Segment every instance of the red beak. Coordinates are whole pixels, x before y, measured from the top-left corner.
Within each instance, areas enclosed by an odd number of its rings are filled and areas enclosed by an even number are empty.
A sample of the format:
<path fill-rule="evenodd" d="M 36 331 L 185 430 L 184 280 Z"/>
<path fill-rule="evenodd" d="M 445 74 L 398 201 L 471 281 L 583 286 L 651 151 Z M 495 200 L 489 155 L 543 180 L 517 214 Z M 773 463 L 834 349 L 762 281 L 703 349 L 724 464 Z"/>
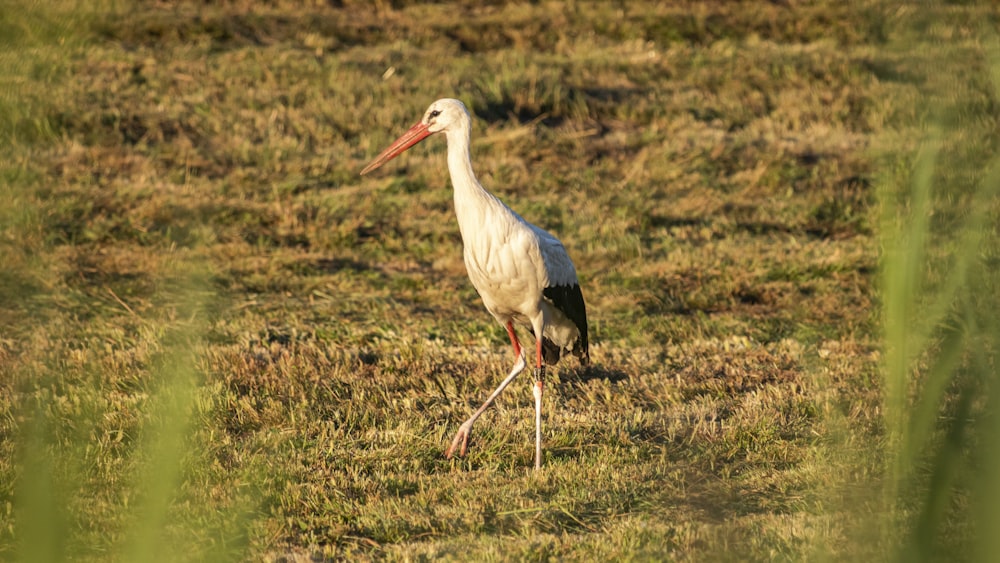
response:
<path fill-rule="evenodd" d="M 418 122 L 395 141 L 362 170 L 360 174 L 364 175 L 377 168 L 394 158 L 430 135 L 432 134 L 428 129 L 428 125 Z"/>

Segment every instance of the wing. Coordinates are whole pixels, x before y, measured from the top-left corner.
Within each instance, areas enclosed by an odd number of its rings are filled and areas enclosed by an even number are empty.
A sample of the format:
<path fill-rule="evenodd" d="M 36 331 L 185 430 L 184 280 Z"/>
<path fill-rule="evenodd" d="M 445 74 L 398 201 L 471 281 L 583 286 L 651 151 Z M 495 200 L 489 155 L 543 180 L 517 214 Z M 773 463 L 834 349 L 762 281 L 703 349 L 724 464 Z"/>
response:
<path fill-rule="evenodd" d="M 565 318 L 556 321 L 565 331 L 578 333 L 574 342 L 557 338 L 558 342 L 543 336 L 543 353 L 546 363 L 552 364 L 558 361 L 564 348 L 571 349 L 584 365 L 589 361 L 589 345 L 585 304 L 574 265 L 561 242 L 548 232 L 531 224 L 514 214 L 520 220 L 514 223 L 516 235 L 511 235 L 508 241 L 513 245 L 509 248 L 521 248 L 509 257 L 510 264 L 506 264 L 505 253 L 495 253 L 497 258 L 513 271 L 518 271 L 523 275 L 528 273 L 523 264 L 518 264 L 513 255 L 525 256 L 533 266 L 529 275 L 534 276 L 535 291 L 541 289 L 543 298 Z M 509 276 L 506 280 L 523 279 L 518 276 Z M 569 322 L 576 330 L 572 331 Z"/>
<path fill-rule="evenodd" d="M 544 263 L 547 278 L 543 290 L 543 296 L 575 326 L 579 334 L 571 349 L 584 365 L 589 361 L 589 346 L 586 308 L 582 292 L 573 263 L 561 242 L 546 231 L 533 226 L 539 242 L 539 250 Z M 557 350 L 547 350 L 546 357 L 557 361 L 561 351 L 554 343 L 548 343 Z"/>
<path fill-rule="evenodd" d="M 540 228 L 529 224 L 537 240 L 538 252 L 544 265 L 545 277 L 542 283 L 543 287 L 578 284 L 577 274 L 574 265 L 562 243 L 554 236 Z"/>

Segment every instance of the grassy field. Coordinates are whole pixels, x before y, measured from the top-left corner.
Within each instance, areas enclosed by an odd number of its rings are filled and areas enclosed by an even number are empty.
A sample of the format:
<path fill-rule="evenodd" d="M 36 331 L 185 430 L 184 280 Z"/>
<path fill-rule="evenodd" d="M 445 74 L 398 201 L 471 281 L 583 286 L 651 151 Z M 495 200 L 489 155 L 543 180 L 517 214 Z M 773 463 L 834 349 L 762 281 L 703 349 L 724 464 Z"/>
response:
<path fill-rule="evenodd" d="M 979 532 L 1000 524 L 997 369 L 1000 243 L 997 9 L 972 3 L 910 5 L 826 2 L 375 2 L 0 2 L 0 504 L 0 558 L 17 561 L 426 559 L 483 560 L 990 560 L 1000 554 L 1000 540 Z M 432 138 L 369 177 L 357 176 L 364 164 L 440 97 L 460 97 L 474 113 L 473 159 L 481 181 L 527 219 L 559 235 L 576 261 L 591 318 L 592 368 L 566 363 L 552 371 L 545 401 L 546 465 L 532 472 L 532 401 L 527 377 L 514 383 L 478 424 L 466 459 L 443 458 L 453 434 L 511 366 L 507 341 L 466 279 L 441 138 Z"/>

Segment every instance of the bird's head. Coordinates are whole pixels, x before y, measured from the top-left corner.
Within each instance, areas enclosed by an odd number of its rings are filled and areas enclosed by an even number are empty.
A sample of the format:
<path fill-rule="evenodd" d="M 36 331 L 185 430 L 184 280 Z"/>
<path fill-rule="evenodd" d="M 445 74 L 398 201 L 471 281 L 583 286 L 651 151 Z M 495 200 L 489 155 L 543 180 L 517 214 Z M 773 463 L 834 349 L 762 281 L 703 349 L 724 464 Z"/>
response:
<path fill-rule="evenodd" d="M 470 119 L 469 113 L 465 105 L 457 99 L 445 98 L 433 102 L 424 113 L 421 123 L 426 125 L 430 134 L 448 130 L 453 127 L 458 127 Z"/>
<path fill-rule="evenodd" d="M 414 125 L 381 153 L 360 172 L 363 175 L 381 166 L 432 134 L 468 126 L 470 119 L 469 113 L 464 104 L 457 99 L 443 98 L 434 102 L 428 107 L 420 121 Z"/>

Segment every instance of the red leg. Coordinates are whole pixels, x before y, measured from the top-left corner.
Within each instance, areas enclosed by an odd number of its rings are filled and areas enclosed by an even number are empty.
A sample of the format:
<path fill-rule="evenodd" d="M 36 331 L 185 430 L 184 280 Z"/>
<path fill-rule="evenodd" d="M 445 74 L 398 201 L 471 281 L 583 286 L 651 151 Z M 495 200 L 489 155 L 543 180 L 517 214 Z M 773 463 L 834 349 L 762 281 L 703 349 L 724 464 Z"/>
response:
<path fill-rule="evenodd" d="M 543 365 L 542 344 L 543 340 L 541 336 L 536 339 L 536 369 L 541 370 Z"/>
<path fill-rule="evenodd" d="M 520 356 L 522 352 L 522 348 L 518 338 L 515 331 L 512 321 L 508 321 L 506 325 L 506 329 L 510 339 L 516 356 Z"/>

